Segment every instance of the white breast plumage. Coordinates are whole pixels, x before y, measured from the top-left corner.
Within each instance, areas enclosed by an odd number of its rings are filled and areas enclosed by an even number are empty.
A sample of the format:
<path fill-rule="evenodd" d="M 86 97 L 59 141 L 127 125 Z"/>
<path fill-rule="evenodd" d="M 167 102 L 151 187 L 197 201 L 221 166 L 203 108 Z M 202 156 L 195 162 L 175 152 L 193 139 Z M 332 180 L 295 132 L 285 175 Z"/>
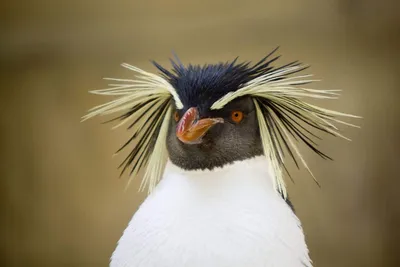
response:
<path fill-rule="evenodd" d="M 273 187 L 265 157 L 257 157 L 209 171 L 185 171 L 168 162 L 163 178 L 152 193 L 145 201 L 133 217 L 120 240 L 111 260 L 111 267 L 250 267 L 267 267 L 272 266 L 283 267 L 312 266 L 299 220 L 279 194 Z"/>

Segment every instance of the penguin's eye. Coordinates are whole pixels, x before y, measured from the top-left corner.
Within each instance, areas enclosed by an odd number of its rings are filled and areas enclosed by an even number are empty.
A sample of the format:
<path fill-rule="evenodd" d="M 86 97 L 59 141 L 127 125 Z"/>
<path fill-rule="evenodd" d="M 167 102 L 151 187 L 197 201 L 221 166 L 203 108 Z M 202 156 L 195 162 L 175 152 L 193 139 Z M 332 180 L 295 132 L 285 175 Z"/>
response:
<path fill-rule="evenodd" d="M 178 111 L 175 111 L 174 115 L 174 119 L 177 123 L 179 121 L 180 117 Z"/>
<path fill-rule="evenodd" d="M 238 111 L 233 111 L 231 114 L 231 118 L 234 122 L 238 123 L 242 121 L 244 116 L 243 113 L 244 112 Z"/>

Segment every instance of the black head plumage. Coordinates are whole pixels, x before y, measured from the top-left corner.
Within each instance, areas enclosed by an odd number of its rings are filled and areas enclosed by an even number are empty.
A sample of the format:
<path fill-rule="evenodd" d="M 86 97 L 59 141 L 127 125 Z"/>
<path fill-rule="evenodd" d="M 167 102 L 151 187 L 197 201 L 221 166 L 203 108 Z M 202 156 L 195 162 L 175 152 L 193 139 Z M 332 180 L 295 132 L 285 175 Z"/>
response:
<path fill-rule="evenodd" d="M 246 62 L 238 63 L 238 58 L 230 62 L 220 63 L 216 64 L 196 65 L 189 64 L 186 67 L 175 54 L 175 60 L 171 59 L 172 69 L 171 72 L 154 61 L 152 62 L 162 74 L 176 90 L 181 100 L 185 107 L 200 106 L 209 107 L 217 100 L 231 91 L 236 91 L 244 84 L 254 79 L 267 73 L 274 68 L 270 64 L 277 60 L 280 56 L 269 58 L 278 48 L 277 48 L 255 64 L 251 66 L 251 62 Z"/>

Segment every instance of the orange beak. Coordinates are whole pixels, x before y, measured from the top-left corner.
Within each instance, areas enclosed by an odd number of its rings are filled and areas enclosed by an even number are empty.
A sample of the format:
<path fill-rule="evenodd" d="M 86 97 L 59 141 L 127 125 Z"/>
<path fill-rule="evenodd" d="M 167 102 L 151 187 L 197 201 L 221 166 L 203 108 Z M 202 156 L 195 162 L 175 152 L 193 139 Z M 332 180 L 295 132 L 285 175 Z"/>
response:
<path fill-rule="evenodd" d="M 199 115 L 197 108 L 192 107 L 186 111 L 186 112 L 182 117 L 178 123 L 176 131 L 176 135 L 181 142 L 188 144 L 196 144 L 201 142 L 201 139 L 210 128 L 214 125 L 218 123 L 222 123 L 225 121 L 221 118 L 206 118 L 198 120 Z"/>

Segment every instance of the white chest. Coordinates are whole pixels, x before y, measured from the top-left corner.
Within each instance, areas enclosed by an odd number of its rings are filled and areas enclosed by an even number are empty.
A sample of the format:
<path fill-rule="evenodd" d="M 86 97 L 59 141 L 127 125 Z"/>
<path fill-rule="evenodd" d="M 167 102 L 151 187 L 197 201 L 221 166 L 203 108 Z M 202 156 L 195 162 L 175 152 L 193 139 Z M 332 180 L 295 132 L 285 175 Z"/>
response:
<path fill-rule="evenodd" d="M 154 191 L 145 201 L 133 217 L 118 244 L 111 261 L 111 267 L 159 267 L 267 267 L 271 266 L 284 267 L 311 266 L 308 251 L 298 219 L 285 202 L 272 187 L 265 158 L 255 158 L 230 165 L 214 171 L 182 171 L 168 162 L 163 179 Z"/>

